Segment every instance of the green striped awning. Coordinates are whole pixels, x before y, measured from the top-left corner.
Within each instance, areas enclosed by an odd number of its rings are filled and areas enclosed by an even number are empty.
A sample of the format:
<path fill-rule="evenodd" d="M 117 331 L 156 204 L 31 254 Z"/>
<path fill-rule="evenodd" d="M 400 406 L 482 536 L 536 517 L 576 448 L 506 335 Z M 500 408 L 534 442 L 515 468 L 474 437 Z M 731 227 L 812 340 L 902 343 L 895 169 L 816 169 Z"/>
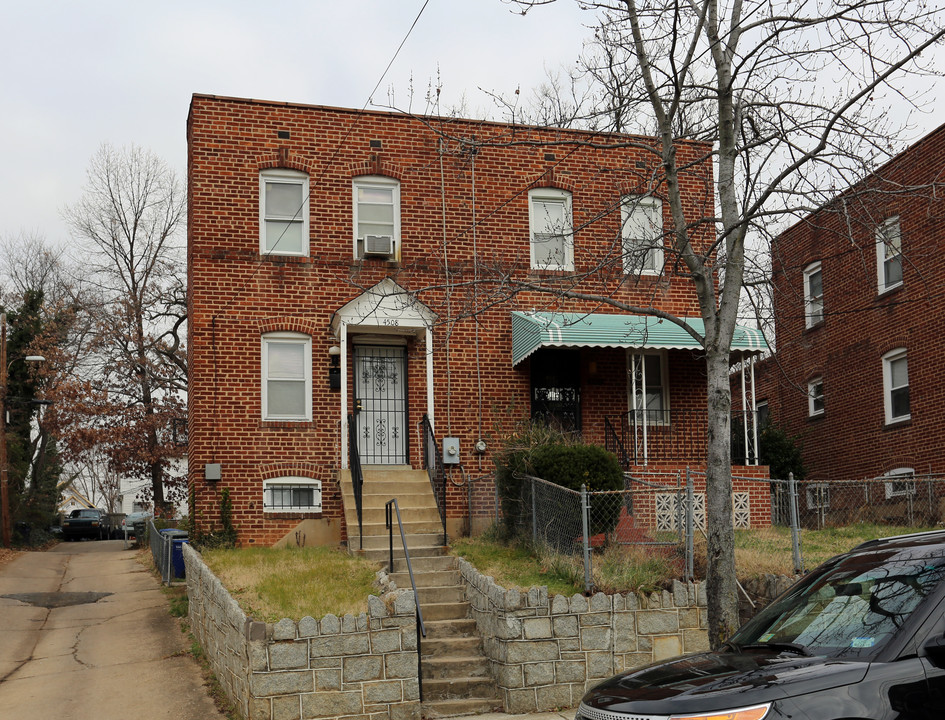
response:
<path fill-rule="evenodd" d="M 512 365 L 517 365 L 541 347 L 575 348 L 582 347 L 612 347 L 666 349 L 701 349 L 702 345 L 685 329 L 676 323 L 650 316 L 639 315 L 524 312 L 512 311 Z M 732 352 L 761 353 L 768 349 L 763 333 L 756 329 L 736 326 L 731 346 Z M 704 324 L 701 319 L 684 318 L 685 323 L 699 335 L 704 337 Z"/>

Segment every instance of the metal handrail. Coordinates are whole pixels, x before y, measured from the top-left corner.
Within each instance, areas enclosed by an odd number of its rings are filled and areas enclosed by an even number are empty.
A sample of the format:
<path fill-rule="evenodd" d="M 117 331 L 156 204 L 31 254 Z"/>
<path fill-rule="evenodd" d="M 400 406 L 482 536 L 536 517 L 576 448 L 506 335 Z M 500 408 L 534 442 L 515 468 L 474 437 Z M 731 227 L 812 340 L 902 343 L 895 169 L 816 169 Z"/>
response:
<path fill-rule="evenodd" d="M 423 436 L 423 457 L 424 467 L 427 471 L 435 497 L 443 528 L 443 544 L 447 543 L 446 516 L 446 508 L 447 480 L 442 458 L 432 425 L 427 414 L 424 414 L 421 421 Z"/>
<path fill-rule="evenodd" d="M 393 546 L 393 515 L 391 509 L 395 511 L 405 557 L 408 572 L 415 599 L 417 626 L 418 682 L 418 693 L 422 702 L 422 671 L 421 636 L 426 638 L 426 632 L 419 601 L 419 596 L 413 574 L 407 542 L 396 498 L 392 498 L 385 505 L 385 521 L 389 534 L 389 558 L 388 573 L 394 573 Z"/>
<path fill-rule="evenodd" d="M 609 418 L 605 417 L 604 421 L 605 425 L 605 449 L 617 455 L 621 467 L 630 467 L 629 457 L 623 442 L 611 422 Z"/>
<path fill-rule="evenodd" d="M 349 463 L 355 500 L 359 534 L 359 549 L 363 549 L 363 502 L 362 498 L 363 488 L 363 475 L 357 439 L 356 421 L 353 414 L 348 414 L 348 441 Z"/>

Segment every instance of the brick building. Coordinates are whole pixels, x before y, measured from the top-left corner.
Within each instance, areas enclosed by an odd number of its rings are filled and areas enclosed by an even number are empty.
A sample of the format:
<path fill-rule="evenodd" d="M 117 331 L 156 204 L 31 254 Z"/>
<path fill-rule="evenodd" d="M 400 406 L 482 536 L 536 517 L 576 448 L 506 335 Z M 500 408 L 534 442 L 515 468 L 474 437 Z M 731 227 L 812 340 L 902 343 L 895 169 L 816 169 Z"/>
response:
<path fill-rule="evenodd" d="M 204 530 L 218 523 L 222 490 L 228 488 L 241 543 L 336 542 L 352 537 L 352 515 L 343 498 L 357 447 L 361 468 L 435 466 L 451 480 L 445 483 L 445 526 L 451 534 L 494 510 L 490 453 L 497 441 L 524 417 L 544 417 L 581 432 L 587 440 L 614 448 L 628 469 L 672 470 L 704 466 L 706 434 L 704 367 L 695 341 L 673 324 L 620 313 L 599 302 L 520 288 L 519 283 L 614 298 L 696 319 L 699 309 L 689 280 L 659 243 L 670 209 L 663 200 L 654 139 L 261 101 L 194 95 L 188 120 L 189 233 L 188 246 L 190 383 L 189 459 L 195 523 Z M 714 215 L 710 146 L 681 140 L 677 147 L 688 216 L 697 221 Z M 734 346 L 747 354 L 759 351 L 758 335 L 739 328 Z M 751 511 L 763 520 L 768 503 L 759 495 Z M 764 475 L 764 468 L 746 467 L 739 474 Z M 431 461 L 442 454 L 446 469 Z"/>
<path fill-rule="evenodd" d="M 800 439 L 810 489 L 800 494 L 801 510 L 853 518 L 855 506 L 890 506 L 879 515 L 893 517 L 891 506 L 916 499 L 916 486 L 908 477 L 945 472 L 945 449 L 936 435 L 945 421 L 941 400 L 942 329 L 945 318 L 945 203 L 942 198 L 945 157 L 945 129 L 943 125 L 901 153 L 860 183 L 839 194 L 833 201 L 784 232 L 773 245 L 774 310 L 777 353 L 756 368 L 756 399 L 773 423 Z M 865 497 L 863 488 L 843 499 L 838 483 L 878 479 Z"/>

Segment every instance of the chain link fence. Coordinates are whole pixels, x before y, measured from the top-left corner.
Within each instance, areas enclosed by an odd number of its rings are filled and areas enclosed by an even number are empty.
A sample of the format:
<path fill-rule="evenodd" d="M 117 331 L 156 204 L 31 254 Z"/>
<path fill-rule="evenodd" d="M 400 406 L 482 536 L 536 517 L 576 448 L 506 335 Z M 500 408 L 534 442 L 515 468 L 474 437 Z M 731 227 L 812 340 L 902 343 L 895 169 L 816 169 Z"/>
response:
<path fill-rule="evenodd" d="M 174 528 L 156 529 L 153 519 L 148 519 L 147 532 L 149 545 L 154 563 L 161 575 L 162 581 L 169 586 L 174 581 L 184 578 L 183 550 L 182 545 L 187 542 L 188 532 Z"/>
<path fill-rule="evenodd" d="M 931 529 L 945 520 L 945 476 L 900 473 L 850 482 L 733 477 L 733 510 L 736 572 L 740 578 L 799 574 L 867 539 Z M 684 580 L 705 578 L 706 534 L 705 472 L 689 471 L 628 474 L 624 490 L 601 492 L 568 489 L 535 477 L 522 477 L 526 530 L 536 546 L 552 554 L 568 557 L 581 567 L 587 592 L 601 585 L 601 566 L 615 561 L 614 554 L 625 553 L 627 563 L 643 557 L 660 558 L 672 564 L 676 576 Z M 498 520 L 500 503 L 492 502 Z"/>

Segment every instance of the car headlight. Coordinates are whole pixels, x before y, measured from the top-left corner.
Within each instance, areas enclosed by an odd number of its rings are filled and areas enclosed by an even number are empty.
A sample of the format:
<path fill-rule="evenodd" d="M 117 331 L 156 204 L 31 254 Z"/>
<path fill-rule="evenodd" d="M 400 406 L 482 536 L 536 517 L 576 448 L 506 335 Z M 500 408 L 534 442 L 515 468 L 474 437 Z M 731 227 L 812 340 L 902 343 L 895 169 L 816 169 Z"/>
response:
<path fill-rule="evenodd" d="M 772 705 L 768 704 L 728 711 L 696 714 L 678 715 L 670 716 L 669 720 L 762 720 L 767 714 Z"/>

